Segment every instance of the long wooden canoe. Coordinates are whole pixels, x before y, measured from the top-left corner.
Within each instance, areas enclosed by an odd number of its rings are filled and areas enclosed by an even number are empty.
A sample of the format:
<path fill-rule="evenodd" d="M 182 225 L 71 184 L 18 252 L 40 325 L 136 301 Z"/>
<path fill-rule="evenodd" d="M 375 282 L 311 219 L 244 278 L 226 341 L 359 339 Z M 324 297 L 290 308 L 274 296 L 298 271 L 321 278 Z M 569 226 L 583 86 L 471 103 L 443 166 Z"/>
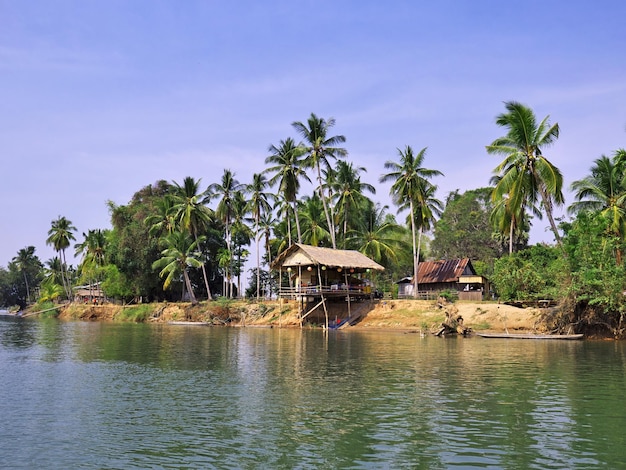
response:
<path fill-rule="evenodd" d="M 184 321 L 169 321 L 166 323 L 170 325 L 187 326 L 210 326 L 210 322 L 204 322 Z"/>
<path fill-rule="evenodd" d="M 582 334 L 570 334 L 558 335 L 536 334 L 518 334 L 496 333 L 477 333 L 478 336 L 485 338 L 515 339 L 523 339 L 546 340 L 578 340 L 583 339 L 584 335 Z"/>

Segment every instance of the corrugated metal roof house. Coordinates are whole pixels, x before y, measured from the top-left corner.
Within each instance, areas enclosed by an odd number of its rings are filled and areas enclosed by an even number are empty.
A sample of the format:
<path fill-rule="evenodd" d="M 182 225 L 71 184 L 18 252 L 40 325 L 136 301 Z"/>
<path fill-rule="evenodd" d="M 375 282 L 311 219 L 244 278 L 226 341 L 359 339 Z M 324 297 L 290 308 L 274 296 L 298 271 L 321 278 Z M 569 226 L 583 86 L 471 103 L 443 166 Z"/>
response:
<path fill-rule="evenodd" d="M 485 289 L 486 280 L 477 274 L 469 258 L 462 259 L 442 260 L 420 262 L 418 266 L 418 291 L 434 291 L 453 290 L 459 292 L 459 298 L 467 297 L 471 297 L 471 300 L 480 300 L 473 297 L 478 297 L 482 298 L 482 293 Z M 398 293 L 399 297 L 413 297 L 413 276 L 402 278 L 397 283 L 399 288 Z M 463 292 L 473 292 L 479 295 L 462 295 Z"/>

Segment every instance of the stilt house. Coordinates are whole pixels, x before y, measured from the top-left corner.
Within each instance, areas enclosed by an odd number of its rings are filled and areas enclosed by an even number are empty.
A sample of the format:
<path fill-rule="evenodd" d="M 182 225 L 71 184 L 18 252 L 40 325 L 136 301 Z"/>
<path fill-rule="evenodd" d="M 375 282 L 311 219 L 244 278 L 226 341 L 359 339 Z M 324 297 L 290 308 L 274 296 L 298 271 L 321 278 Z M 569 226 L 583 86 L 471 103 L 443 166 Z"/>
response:
<path fill-rule="evenodd" d="M 294 299 L 299 301 L 301 321 L 308 315 L 320 307 L 324 310 L 326 326 L 328 328 L 328 301 L 344 301 L 347 308 L 347 319 L 351 314 L 351 303 L 368 299 L 372 299 L 374 291 L 371 274 L 374 271 L 384 271 L 383 267 L 358 251 L 352 250 L 342 250 L 299 244 L 294 244 L 278 256 L 272 265 L 272 269 L 280 271 L 282 281 L 286 272 L 287 281 L 281 283 L 278 295 L 282 299 Z"/>

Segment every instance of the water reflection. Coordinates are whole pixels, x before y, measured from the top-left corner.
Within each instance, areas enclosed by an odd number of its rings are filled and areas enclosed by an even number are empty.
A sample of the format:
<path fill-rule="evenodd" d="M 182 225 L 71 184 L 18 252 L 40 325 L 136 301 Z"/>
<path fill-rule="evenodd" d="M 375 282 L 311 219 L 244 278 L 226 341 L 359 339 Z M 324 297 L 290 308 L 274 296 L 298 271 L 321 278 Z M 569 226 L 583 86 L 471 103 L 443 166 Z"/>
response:
<path fill-rule="evenodd" d="M 422 338 L 398 332 L 333 332 L 327 336 L 318 331 L 181 327 L 150 325 L 32 321 L 19 323 L 0 322 L 0 373 L 3 396 L 17 396 L 21 399 L 0 402 L 5 450 L 0 456 L 0 468 L 25 467 L 140 468 L 152 467 L 239 468 L 541 468 L 614 467 L 624 460 L 623 439 L 626 357 L 622 343 L 564 342 L 512 342 L 504 340 Z"/>

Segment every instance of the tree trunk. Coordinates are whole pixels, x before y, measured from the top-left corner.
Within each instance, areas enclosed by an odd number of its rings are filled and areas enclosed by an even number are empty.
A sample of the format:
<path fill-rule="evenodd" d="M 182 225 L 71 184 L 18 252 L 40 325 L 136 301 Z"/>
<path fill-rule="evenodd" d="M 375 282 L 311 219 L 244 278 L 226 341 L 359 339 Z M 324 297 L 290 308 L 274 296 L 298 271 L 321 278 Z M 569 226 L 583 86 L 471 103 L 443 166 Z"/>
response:
<path fill-rule="evenodd" d="M 298 243 L 302 244 L 301 231 L 297 209 L 297 204 L 295 200 L 292 202 L 293 206 L 293 210 L 295 218 L 296 226 L 297 229 Z M 291 245 L 291 235 L 290 237 L 290 247 Z"/>
<path fill-rule="evenodd" d="M 321 171 L 320 167 L 318 162 L 317 167 L 318 176 L 319 190 L 320 196 L 322 200 L 324 210 L 329 232 L 330 233 L 332 245 L 333 249 L 336 249 L 336 243 L 335 239 L 334 226 L 331 219 L 328 206 L 325 195 L 323 189 Z"/>
<path fill-rule="evenodd" d="M 183 269 L 183 274 L 184 280 L 188 290 L 192 305 L 196 305 L 198 303 L 193 291 L 189 277 L 186 268 L 184 271 Z"/>
<path fill-rule="evenodd" d="M 414 266 L 413 279 L 413 297 L 417 299 L 418 291 L 418 259 L 416 247 L 416 231 L 414 213 L 414 205 L 412 199 L 410 202 L 411 223 L 412 235 L 412 240 L 413 262 Z"/>

